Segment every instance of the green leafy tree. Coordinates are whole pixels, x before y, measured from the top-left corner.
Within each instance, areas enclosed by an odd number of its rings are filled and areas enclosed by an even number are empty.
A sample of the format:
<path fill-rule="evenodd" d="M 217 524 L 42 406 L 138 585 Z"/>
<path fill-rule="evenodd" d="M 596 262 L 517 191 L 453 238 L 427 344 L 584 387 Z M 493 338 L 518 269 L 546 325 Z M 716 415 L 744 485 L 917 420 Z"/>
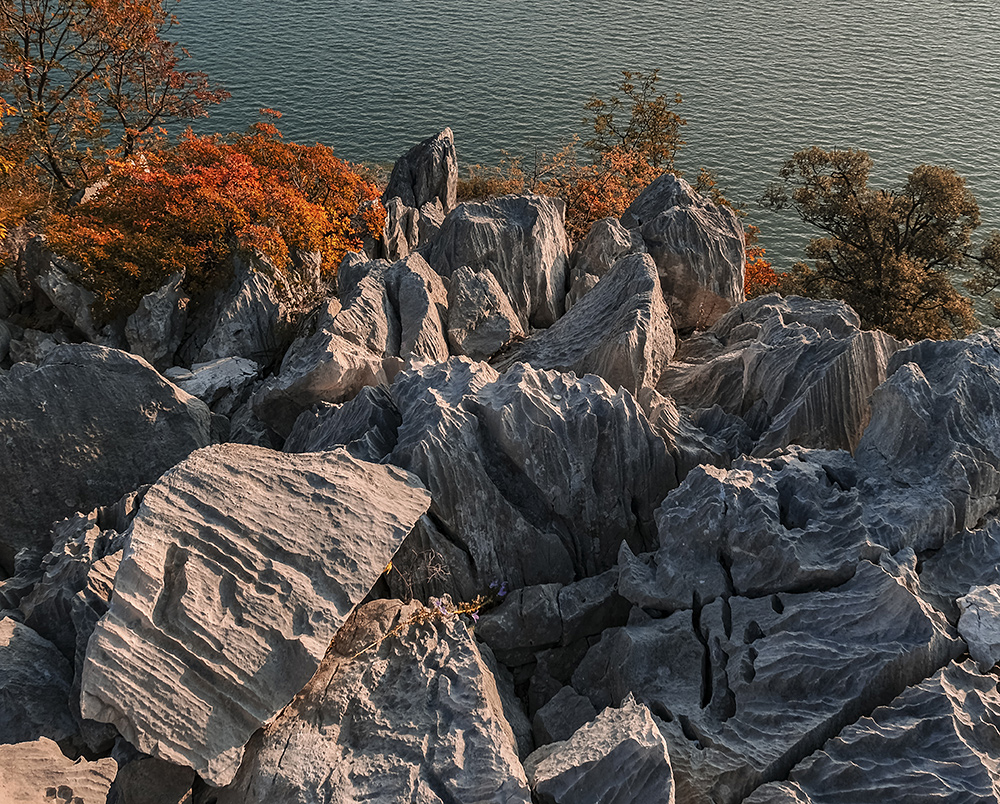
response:
<path fill-rule="evenodd" d="M 822 235 L 811 240 L 805 251 L 812 264 L 799 262 L 779 281 L 782 292 L 844 300 L 856 310 L 865 328 L 876 328 L 907 339 L 961 337 L 978 326 L 971 300 L 956 289 L 951 279 L 958 268 L 975 274 L 969 288 L 977 292 L 990 292 L 1000 284 L 1000 232 L 992 235 L 978 254 L 973 253 L 971 235 L 980 224 L 980 209 L 965 180 L 949 168 L 926 165 L 916 167 L 900 190 L 870 188 L 868 184 L 874 161 L 862 150 L 824 150 L 814 147 L 797 152 L 780 170 L 779 180 L 767 189 L 761 203 L 767 209 L 793 208 L 803 222 L 822 231 Z"/>
<path fill-rule="evenodd" d="M 593 128 L 594 136 L 583 144 L 598 155 L 618 149 L 636 153 L 653 167 L 665 171 L 673 171 L 675 154 L 685 143 L 681 136 L 681 128 L 687 123 L 674 109 L 683 101 L 679 92 L 672 95 L 656 91 L 661 79 L 658 68 L 647 74 L 639 71 L 622 70 L 623 79 L 618 86 L 616 93 L 606 100 L 595 95 L 583 107 L 594 116 L 584 118 L 584 123 Z"/>

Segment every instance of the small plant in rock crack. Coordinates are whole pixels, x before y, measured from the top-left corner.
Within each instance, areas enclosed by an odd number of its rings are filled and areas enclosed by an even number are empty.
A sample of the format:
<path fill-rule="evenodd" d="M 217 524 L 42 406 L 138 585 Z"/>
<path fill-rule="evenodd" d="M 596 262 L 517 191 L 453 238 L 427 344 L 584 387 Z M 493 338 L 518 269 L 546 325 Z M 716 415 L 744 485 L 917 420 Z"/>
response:
<path fill-rule="evenodd" d="M 474 623 L 478 622 L 480 614 L 484 609 L 492 608 L 499 604 L 508 592 L 508 581 L 496 581 L 490 584 L 491 593 L 477 596 L 469 602 L 454 603 L 448 595 L 441 597 L 431 597 L 428 601 L 429 605 L 419 607 L 410 615 L 399 622 L 384 634 L 351 655 L 352 659 L 379 647 L 385 641 L 391 637 L 400 635 L 412 625 L 437 620 L 457 619 L 467 614 Z"/>

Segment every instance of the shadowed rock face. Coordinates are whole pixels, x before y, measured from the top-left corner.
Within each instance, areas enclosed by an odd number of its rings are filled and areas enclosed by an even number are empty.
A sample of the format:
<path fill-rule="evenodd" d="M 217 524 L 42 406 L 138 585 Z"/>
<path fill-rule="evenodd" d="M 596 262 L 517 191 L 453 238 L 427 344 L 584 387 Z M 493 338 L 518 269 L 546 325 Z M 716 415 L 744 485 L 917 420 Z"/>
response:
<path fill-rule="evenodd" d="M 454 138 L 451 128 L 446 128 L 440 133 L 417 144 L 395 162 L 383 196 L 384 203 L 396 197 L 407 207 L 419 209 L 429 202 L 439 201 L 445 214 L 455 209 L 458 172 Z"/>
<path fill-rule="evenodd" d="M 501 370 L 517 361 L 527 363 L 536 368 L 602 376 L 613 388 L 624 388 L 636 395 L 641 387 L 655 387 L 664 368 L 674 353 L 675 341 L 667 309 L 663 301 L 655 266 L 648 255 L 634 255 L 620 259 L 591 291 L 551 327 L 534 335 L 511 352 L 497 367 Z"/>
<path fill-rule="evenodd" d="M 750 804 L 775 804 L 786 801 L 781 795 L 796 796 L 787 800 L 811 804 L 836 804 L 866 801 L 930 804 L 941 801 L 996 802 L 1000 799 L 997 782 L 1000 765 L 1000 700 L 995 677 L 977 673 L 971 661 L 947 666 L 919 685 L 909 688 L 888 705 L 857 721 L 796 767 L 785 785 L 767 785 L 746 801 Z"/>
<path fill-rule="evenodd" d="M 161 473 L 210 441 L 210 413 L 205 404 L 165 381 L 145 360 L 114 350 L 87 344 L 58 346 L 38 366 L 22 364 L 0 379 L 0 428 L 4 443 L 0 453 L 0 473 L 5 491 L 0 497 L 0 565 L 10 570 L 14 552 L 44 537 L 55 520 L 113 502 L 138 486 L 155 480 Z"/>
<path fill-rule="evenodd" d="M 500 197 L 487 202 L 461 204 L 446 218 L 427 255 L 428 262 L 441 275 L 450 278 L 457 269 L 466 266 L 477 272 L 489 270 L 507 295 L 523 329 L 552 326 L 564 313 L 568 263 L 568 242 L 564 224 L 564 202 L 549 197 L 529 195 Z"/>
<path fill-rule="evenodd" d="M 250 741 L 245 761 L 233 783 L 218 792 L 218 804 L 269 804 L 276 801 L 307 804 L 322 790 L 322 800 L 336 804 L 364 801 L 417 801 L 432 804 L 529 803 L 531 799 L 496 685 L 465 624 L 460 619 L 439 617 L 419 604 L 402 605 L 399 601 L 375 601 L 359 608 L 339 633 L 333 647 L 314 678 L 284 712 Z"/>
<path fill-rule="evenodd" d="M 148 491 L 130 530 L 130 545 L 118 573 L 111 607 L 89 642 L 82 684 L 83 716 L 113 724 L 140 750 L 193 769 L 216 786 L 232 780 L 250 735 L 289 702 L 315 672 L 334 633 L 375 582 L 418 517 L 427 509 L 428 496 L 413 477 L 398 469 L 360 462 L 344 452 L 292 456 L 249 446 L 225 445 L 200 451 L 166 475 Z"/>
<path fill-rule="evenodd" d="M 648 252 L 656 263 L 666 301 L 679 331 L 708 327 L 733 306 L 744 301 L 745 250 L 742 225 L 732 210 L 711 203 L 700 197 L 687 182 L 669 173 L 663 173 L 643 191 L 621 217 L 621 224 L 628 230 L 638 230 Z"/>

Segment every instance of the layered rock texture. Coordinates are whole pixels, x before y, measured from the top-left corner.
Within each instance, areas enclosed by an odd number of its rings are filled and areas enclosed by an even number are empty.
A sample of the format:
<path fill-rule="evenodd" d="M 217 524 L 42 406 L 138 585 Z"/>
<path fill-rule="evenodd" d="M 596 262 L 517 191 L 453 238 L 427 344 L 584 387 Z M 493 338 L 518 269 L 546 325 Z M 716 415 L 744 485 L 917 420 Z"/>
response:
<path fill-rule="evenodd" d="M 456 204 L 454 139 L 448 130 L 414 147 L 395 167 L 384 201 L 389 216 L 383 240 L 343 259 L 334 291 L 292 327 L 288 306 L 324 289 L 317 255 L 299 254 L 283 274 L 302 278 L 295 298 L 273 284 L 273 268 L 250 254 L 216 295 L 188 304 L 175 276 L 115 325 L 96 332 L 73 268 L 33 243 L 28 287 L 0 274 L 0 800 L 204 804 L 355 802 L 607 804 L 883 804 L 887 802 L 1000 802 L 1000 330 L 985 330 L 962 341 L 909 344 L 864 329 L 846 304 L 774 295 L 743 301 L 743 239 L 739 221 L 669 174 L 657 179 L 619 219 L 600 220 L 575 248 L 567 240 L 560 201 L 527 195 Z"/>

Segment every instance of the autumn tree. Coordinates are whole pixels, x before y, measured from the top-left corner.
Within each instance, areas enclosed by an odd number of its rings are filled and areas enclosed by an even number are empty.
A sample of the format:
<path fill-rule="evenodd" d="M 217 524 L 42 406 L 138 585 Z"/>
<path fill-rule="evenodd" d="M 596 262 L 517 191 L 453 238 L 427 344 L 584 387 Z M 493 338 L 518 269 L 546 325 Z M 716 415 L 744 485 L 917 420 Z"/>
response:
<path fill-rule="evenodd" d="M 981 290 L 989 290 L 992 278 L 1000 277 L 1000 234 L 994 233 L 983 250 L 975 254 L 970 237 L 980 223 L 979 206 L 964 180 L 949 168 L 926 165 L 916 167 L 900 190 L 878 189 L 868 186 L 873 163 L 868 153 L 858 150 L 824 150 L 814 147 L 797 152 L 780 170 L 779 181 L 768 187 L 761 204 L 770 209 L 793 208 L 802 221 L 823 232 L 808 243 L 806 253 L 813 263 L 798 262 L 781 280 L 782 292 L 843 299 L 857 311 L 864 327 L 884 330 L 899 337 L 912 339 L 961 337 L 978 325 L 970 299 L 956 290 L 951 279 L 957 269 L 976 272 Z"/>
<path fill-rule="evenodd" d="M 126 156 L 134 152 L 141 138 L 169 119 L 187 119 L 205 114 L 208 106 L 228 96 L 210 83 L 203 72 L 182 69 L 188 53 L 167 37 L 177 22 L 163 4 L 172 0 L 1 0 L 0 5 L 0 92 L 15 111 L 16 124 L 3 140 L 6 149 L 31 160 L 68 191 L 91 181 L 100 167 L 96 160 L 111 144 Z M 109 143 L 112 130 L 118 141 Z"/>

